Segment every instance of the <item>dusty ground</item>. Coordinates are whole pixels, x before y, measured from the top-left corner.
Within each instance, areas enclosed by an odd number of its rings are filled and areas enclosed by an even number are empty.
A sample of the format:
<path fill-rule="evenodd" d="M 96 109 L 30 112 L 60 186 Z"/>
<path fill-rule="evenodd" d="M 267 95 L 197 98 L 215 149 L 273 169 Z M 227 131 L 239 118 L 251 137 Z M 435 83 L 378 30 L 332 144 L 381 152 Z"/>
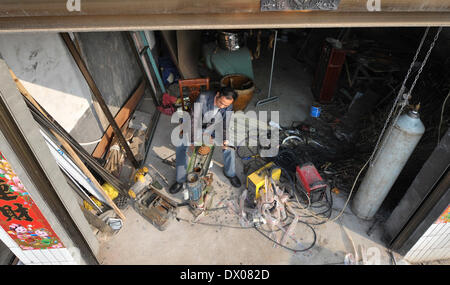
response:
<path fill-rule="evenodd" d="M 380 227 L 375 227 L 370 237 L 365 234 L 373 223 L 361 220 L 352 214 L 349 208 L 346 209 L 341 222 L 332 222 L 314 227 L 317 234 L 317 243 L 313 248 L 305 252 L 293 253 L 277 246 L 253 229 L 241 229 L 188 223 L 174 220 L 166 231 L 161 232 L 137 214 L 130 206 L 125 212 L 127 219 L 123 228 L 116 236 L 102 244 L 99 257 L 102 264 L 343 264 L 345 255 L 353 252 L 356 247 L 361 257 L 361 246 L 379 253 L 379 264 L 391 264 L 390 256 L 380 240 L 381 232 Z M 262 110 L 280 110 L 281 125 L 287 125 L 292 121 L 300 121 L 306 118 L 313 97 L 310 90 L 311 75 L 303 66 L 290 57 L 289 51 L 280 45 L 274 71 L 272 96 L 279 96 L 279 101 L 259 108 Z M 150 163 L 166 176 L 171 184 L 175 179 L 175 170 L 161 161 L 156 157 L 167 157 L 175 152 L 175 148 L 170 142 L 170 132 L 174 126 L 170 124 L 170 117 L 162 115 L 159 122 L 146 163 Z M 211 170 L 215 174 L 214 189 L 216 194 L 213 201 L 213 207 L 223 207 L 226 201 L 237 197 L 244 188 L 244 184 L 240 189 L 232 188 L 223 175 L 220 165 L 222 161 L 221 150 L 216 150 L 214 156 L 216 162 Z M 267 97 L 268 76 L 270 71 L 270 56 L 254 62 L 255 83 L 261 91 L 255 95 L 247 110 L 254 109 L 254 102 Z M 199 222 L 239 226 L 236 216 L 224 210 L 218 210 L 201 219 Z M 307 227 L 300 224 L 296 229 L 296 234 L 305 246 L 312 241 L 312 234 Z M 333 194 L 335 214 L 343 207 L 346 197 L 342 194 Z M 185 206 L 180 211 L 179 217 L 191 220 L 192 216 Z M 237 173 L 242 173 L 242 163 L 237 159 Z M 183 195 L 179 193 L 172 198 L 181 201 Z M 238 176 L 244 181 L 243 175 Z M 402 258 L 396 255 L 397 260 Z"/>

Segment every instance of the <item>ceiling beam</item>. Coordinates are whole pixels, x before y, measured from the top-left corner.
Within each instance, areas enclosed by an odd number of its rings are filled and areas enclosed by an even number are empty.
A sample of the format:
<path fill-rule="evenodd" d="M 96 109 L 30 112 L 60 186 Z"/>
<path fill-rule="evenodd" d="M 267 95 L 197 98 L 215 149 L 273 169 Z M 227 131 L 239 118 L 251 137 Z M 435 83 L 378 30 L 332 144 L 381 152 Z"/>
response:
<path fill-rule="evenodd" d="M 69 11 L 66 4 L 77 0 L 2 0 L 0 12 L 0 17 L 70 16 L 77 15 L 91 16 L 98 15 L 138 15 L 161 14 L 203 14 L 212 13 L 216 14 L 221 13 L 225 14 L 240 13 L 260 13 L 260 0 L 150 0 L 129 0 L 125 1 L 121 0 L 80 0 L 80 11 Z M 381 11 L 386 12 L 450 12 L 450 1 L 446 0 L 381 0 Z M 341 0 L 337 12 L 368 12 L 367 5 L 368 0 Z"/>
<path fill-rule="evenodd" d="M 0 18 L 0 33 L 11 32 L 65 32 L 70 31 L 75 32 L 98 31 L 123 31 L 148 29 L 153 30 L 185 30 L 208 29 L 243 29 L 266 28 L 285 28 L 350 27 L 411 27 L 434 26 L 450 26 L 450 13 L 429 13 L 419 12 L 415 13 L 407 12 L 400 13 L 394 12 L 389 13 L 379 12 L 368 13 L 348 12 L 331 12 L 316 11 L 303 13 L 293 12 L 250 13 L 232 14 L 200 14 L 195 16 L 183 14 L 119 16 L 88 16 L 54 17 L 24 17 Z"/>

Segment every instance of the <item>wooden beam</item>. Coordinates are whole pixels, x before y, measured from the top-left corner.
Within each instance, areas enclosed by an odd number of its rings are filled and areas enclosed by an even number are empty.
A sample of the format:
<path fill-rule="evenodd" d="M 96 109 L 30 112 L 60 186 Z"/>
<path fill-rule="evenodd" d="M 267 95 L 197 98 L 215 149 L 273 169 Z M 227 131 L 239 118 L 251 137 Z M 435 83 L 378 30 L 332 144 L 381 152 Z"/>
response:
<path fill-rule="evenodd" d="M 275 28 L 321 28 L 344 27 L 413 27 L 436 26 L 450 26 L 450 13 L 429 13 L 419 12 L 415 13 L 379 12 L 327 12 L 315 11 L 306 13 L 288 12 L 275 12 L 252 14 L 203 14 L 194 16 L 190 15 L 154 15 L 150 17 L 141 15 L 129 16 L 82 16 L 60 17 L 0 17 L 0 32 L 16 33 L 21 32 L 60 32 L 70 31 L 74 32 L 107 31 L 158 30 L 186 30 L 209 29 L 252 29 Z"/>
<path fill-rule="evenodd" d="M 139 165 L 132 153 L 130 148 L 118 126 L 113 117 L 100 92 L 95 83 L 95 82 L 87 68 L 87 67 L 77 50 L 69 35 L 66 33 L 62 33 L 61 35 L 66 45 L 73 57 L 76 63 L 84 77 L 93 94 L 96 98 L 103 112 L 107 118 L 109 123 L 118 139 L 120 145 L 125 151 L 126 156 L 131 162 L 136 169 Z"/>
<path fill-rule="evenodd" d="M 118 126 L 122 128 L 125 123 L 134 111 L 138 103 L 142 97 L 144 93 L 145 89 L 145 81 L 142 81 L 139 86 L 136 90 L 130 97 L 122 108 L 118 112 L 114 119 Z M 93 157 L 97 158 L 101 158 L 105 153 L 113 137 L 113 130 L 111 126 L 109 126 L 106 131 L 101 140 L 97 145 L 92 154 Z"/>
<path fill-rule="evenodd" d="M 129 0 L 125 1 L 121 0 L 80 0 L 80 11 L 68 11 L 67 6 L 68 0 L 2 0 L 2 8 L 0 11 L 0 17 L 48 16 L 99 15 L 139 15 L 162 14 L 189 14 L 222 13 L 226 14 L 241 13 L 260 13 L 260 0 L 150 0 Z M 381 0 L 381 10 L 385 12 L 450 12 L 450 1 L 446 0 Z M 368 12 L 367 5 L 368 0 L 341 0 L 337 12 Z"/>

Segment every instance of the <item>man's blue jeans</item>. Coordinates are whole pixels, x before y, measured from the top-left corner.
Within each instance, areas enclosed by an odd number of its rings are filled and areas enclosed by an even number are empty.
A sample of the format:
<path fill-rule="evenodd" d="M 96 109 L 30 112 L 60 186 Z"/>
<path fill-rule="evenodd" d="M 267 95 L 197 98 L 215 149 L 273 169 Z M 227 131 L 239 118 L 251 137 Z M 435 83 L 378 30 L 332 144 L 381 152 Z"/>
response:
<path fill-rule="evenodd" d="M 176 180 L 178 183 L 182 183 L 186 182 L 188 159 L 187 155 L 188 147 L 184 145 L 179 145 L 181 146 L 176 147 Z M 231 148 L 226 148 L 228 149 L 223 150 L 224 168 L 224 172 L 227 177 L 235 177 L 235 150 Z"/>

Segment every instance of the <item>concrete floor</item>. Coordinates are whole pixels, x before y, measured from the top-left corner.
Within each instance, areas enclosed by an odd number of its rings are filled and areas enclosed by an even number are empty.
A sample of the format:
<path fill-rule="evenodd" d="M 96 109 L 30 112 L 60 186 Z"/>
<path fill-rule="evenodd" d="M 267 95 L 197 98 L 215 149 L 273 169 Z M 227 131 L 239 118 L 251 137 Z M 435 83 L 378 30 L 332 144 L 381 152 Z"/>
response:
<path fill-rule="evenodd" d="M 281 264 L 343 264 L 345 255 L 353 252 L 356 247 L 361 258 L 360 247 L 379 251 L 380 264 L 390 264 L 390 258 L 380 239 L 382 233 L 380 227 L 375 227 L 370 237 L 366 233 L 373 223 L 361 220 L 352 214 L 350 208 L 346 209 L 340 222 L 331 222 L 314 227 L 317 234 L 317 242 L 313 248 L 305 252 L 293 253 L 277 246 L 253 229 L 242 229 L 196 224 L 173 220 L 167 230 L 161 232 L 141 217 L 131 206 L 124 211 L 127 218 L 121 231 L 108 241 L 102 243 L 98 258 L 102 264 Z M 280 110 L 280 125 L 287 125 L 294 121 L 301 121 L 307 117 L 310 104 L 313 100 L 310 88 L 312 77 L 310 71 L 291 57 L 289 49 L 280 44 L 277 53 L 273 77 L 272 96 L 279 96 L 279 101 L 259 108 L 261 110 Z M 175 152 L 175 148 L 170 142 L 170 132 L 174 126 L 170 124 L 170 117 L 162 115 L 153 140 L 146 163 L 154 165 L 172 184 L 175 179 L 175 170 L 155 157 L 167 157 Z M 213 184 L 216 195 L 213 200 L 213 208 L 223 207 L 226 202 L 237 198 L 245 187 L 238 189 L 232 188 L 222 173 L 221 167 L 222 159 L 221 151 L 216 150 L 214 156 L 215 163 L 211 170 L 214 174 L 215 180 Z M 270 54 L 254 62 L 255 84 L 261 91 L 255 95 L 247 110 L 253 109 L 256 101 L 267 97 L 271 58 Z M 210 213 L 198 221 L 205 223 L 239 226 L 237 216 L 222 209 Z M 296 235 L 305 246 L 312 241 L 312 234 L 306 226 L 299 224 L 295 231 Z M 342 208 L 347 197 L 343 194 L 333 194 L 334 204 L 333 218 Z M 185 206 L 180 209 L 179 217 L 190 220 L 192 216 Z M 236 159 L 238 177 L 243 181 L 241 160 Z M 183 193 L 179 193 L 172 198 L 181 202 Z M 397 260 L 402 259 L 396 255 Z"/>

